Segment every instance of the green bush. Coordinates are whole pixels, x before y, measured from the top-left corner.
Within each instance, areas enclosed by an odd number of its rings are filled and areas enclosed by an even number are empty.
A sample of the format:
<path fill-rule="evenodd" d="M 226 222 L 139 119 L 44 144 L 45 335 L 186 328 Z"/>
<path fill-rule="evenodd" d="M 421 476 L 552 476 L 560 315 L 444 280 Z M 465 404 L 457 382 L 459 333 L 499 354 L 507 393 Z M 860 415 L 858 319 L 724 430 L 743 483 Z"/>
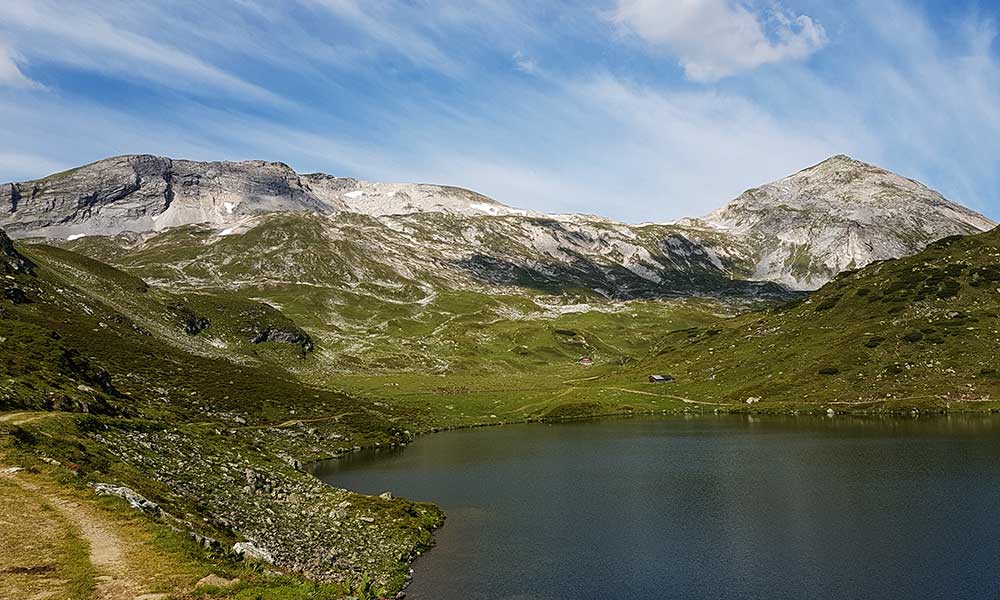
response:
<path fill-rule="evenodd" d="M 816 312 L 825 311 L 831 309 L 837 305 L 842 296 L 840 295 L 836 295 L 828 298 L 824 300 L 817 305 L 815 309 Z"/>
<path fill-rule="evenodd" d="M 886 338 L 879 336 L 873 336 L 867 340 L 864 344 L 865 347 L 870 348 L 875 348 L 879 346 Z"/>
<path fill-rule="evenodd" d="M 948 299 L 957 296 L 961 288 L 961 284 L 957 281 L 953 279 L 946 279 L 941 282 L 941 284 L 937 294 L 938 299 Z"/>

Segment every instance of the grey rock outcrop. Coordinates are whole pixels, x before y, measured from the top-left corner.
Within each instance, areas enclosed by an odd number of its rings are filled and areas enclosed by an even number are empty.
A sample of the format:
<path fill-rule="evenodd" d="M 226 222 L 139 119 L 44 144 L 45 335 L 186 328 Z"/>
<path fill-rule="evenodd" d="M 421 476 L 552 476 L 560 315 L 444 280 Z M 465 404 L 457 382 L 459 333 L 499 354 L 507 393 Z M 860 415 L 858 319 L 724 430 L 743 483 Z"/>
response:
<path fill-rule="evenodd" d="M 10 239 L 4 231 L 0 229 L 0 271 L 8 275 L 21 274 L 32 274 L 34 271 L 34 264 L 17 250 Z"/>
<path fill-rule="evenodd" d="M 980 214 L 947 200 L 939 193 L 918 182 L 843 155 L 838 155 L 783 179 L 747 191 L 730 203 L 700 219 L 683 220 L 681 225 L 729 237 L 748 252 L 752 268 L 746 278 L 778 282 L 794 289 L 816 289 L 842 271 L 860 268 L 872 262 L 914 254 L 932 242 L 947 236 L 973 234 L 991 229 L 997 224 Z"/>
<path fill-rule="evenodd" d="M 258 161 L 232 162 L 199 162 L 144 155 L 110 158 L 34 181 L 6 184 L 0 192 L 0 206 L 5 207 L 0 222 L 16 237 L 36 236 L 59 237 L 153 231 L 193 223 L 226 223 L 239 214 L 291 211 L 331 212 L 339 207 L 335 202 L 320 199 L 309 191 L 291 168 L 281 163 Z"/>
<path fill-rule="evenodd" d="M 519 212 L 468 190 L 436 185 L 373 183 L 321 174 L 298 174 L 285 163 L 254 160 L 237 162 L 202 162 L 145 155 L 130 155 L 109 158 L 33 181 L 4 184 L 0 190 L 0 224 L 16 237 L 72 238 L 76 236 L 158 231 L 187 224 L 210 224 L 225 226 L 251 215 L 280 212 L 306 212 L 327 215 L 343 210 L 376 216 L 427 211 L 490 214 Z"/>

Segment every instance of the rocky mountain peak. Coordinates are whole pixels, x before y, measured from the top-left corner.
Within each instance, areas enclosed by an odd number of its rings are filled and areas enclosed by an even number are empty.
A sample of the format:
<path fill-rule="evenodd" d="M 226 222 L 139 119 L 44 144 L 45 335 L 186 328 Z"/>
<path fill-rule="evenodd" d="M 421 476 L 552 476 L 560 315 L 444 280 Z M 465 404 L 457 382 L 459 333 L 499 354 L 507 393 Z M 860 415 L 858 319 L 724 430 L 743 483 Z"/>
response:
<path fill-rule="evenodd" d="M 370 182 L 320 173 L 300 174 L 284 163 L 258 160 L 203 162 L 146 155 L 130 155 L 110 158 L 44 178 L 0 186 L 0 223 L 12 237 L 58 238 L 71 243 L 85 236 L 131 233 L 151 234 L 183 225 L 197 225 L 212 242 L 249 232 L 272 213 L 309 215 L 309 221 L 331 239 L 379 238 L 355 257 L 375 260 L 368 273 L 389 267 L 408 277 L 420 271 L 432 276 L 453 268 L 484 281 L 585 281 L 600 294 L 623 298 L 640 294 L 716 293 L 724 282 L 776 282 L 795 289 L 815 289 L 839 273 L 874 261 L 913 254 L 939 238 L 991 229 L 993 221 L 949 201 L 923 184 L 840 154 L 777 181 L 747 191 L 722 208 L 702 218 L 667 224 L 634 226 L 582 215 L 548 215 L 512 208 L 476 192 L 442 185 Z M 366 215 L 370 226 L 362 232 L 346 213 Z M 286 245 L 296 232 L 281 232 Z M 464 274 L 455 273 L 454 281 L 466 281 Z M 429 217 L 427 213 L 448 216 L 444 219 Z"/>
<path fill-rule="evenodd" d="M 902 190 L 929 190 L 926 186 L 918 181 L 901 176 L 877 166 L 840 154 L 831 157 L 819 163 L 780 180 L 771 185 L 782 183 L 795 184 L 805 188 L 812 186 L 843 186 L 842 199 L 858 202 L 870 202 L 880 197 L 873 186 L 880 186 Z"/>
<path fill-rule="evenodd" d="M 727 233 L 745 239 L 757 264 L 752 278 L 778 281 L 796 289 L 815 289 L 843 270 L 859 268 L 874 261 L 914 254 L 935 240 L 952 235 L 963 235 L 992 229 L 996 224 L 981 214 L 949 201 L 939 193 L 916 181 L 844 155 L 836 155 L 822 162 L 774 182 L 747 191 L 728 204 L 702 218 L 683 221 L 686 226 Z"/>
<path fill-rule="evenodd" d="M 202 162 L 147 155 L 128 155 L 109 158 L 36 180 L 0 186 L 0 205 L 7 209 L 0 214 L 0 222 L 13 237 L 73 238 L 88 235 L 116 234 L 124 231 L 151 232 L 188 224 L 205 224 L 228 228 L 250 216 L 278 212 L 301 212 L 328 215 L 343 211 L 379 216 L 425 212 L 493 215 L 526 214 L 475 192 L 454 187 L 422 184 L 368 182 L 319 173 L 300 175 L 285 163 L 259 160 Z"/>
<path fill-rule="evenodd" d="M 853 158 L 845 154 L 836 154 L 811 167 L 808 167 L 802 171 L 827 167 L 829 168 L 866 166 L 869 167 L 873 166 Z"/>

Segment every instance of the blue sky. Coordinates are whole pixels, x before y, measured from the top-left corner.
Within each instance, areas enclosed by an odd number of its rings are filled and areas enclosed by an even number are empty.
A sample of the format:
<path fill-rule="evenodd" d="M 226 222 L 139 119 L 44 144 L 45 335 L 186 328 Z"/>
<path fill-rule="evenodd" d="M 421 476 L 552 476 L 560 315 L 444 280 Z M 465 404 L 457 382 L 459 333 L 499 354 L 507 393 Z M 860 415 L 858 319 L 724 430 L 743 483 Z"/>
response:
<path fill-rule="evenodd" d="M 952 199 L 1000 218 L 1000 4 L 994 1 L 656 0 L 547 1 L 453 0 L 305 0 L 282 2 L 236 0 L 147 2 L 11 0 L 0 5 L 0 181 L 25 180 L 115 154 L 146 153 L 205 160 L 261 158 L 286 162 L 301 172 L 319 171 L 374 180 L 437 182 L 470 187 L 511 205 L 554 212 L 590 212 L 629 221 L 659 221 L 708 212 L 750 188 L 842 152 L 923 181 Z"/>

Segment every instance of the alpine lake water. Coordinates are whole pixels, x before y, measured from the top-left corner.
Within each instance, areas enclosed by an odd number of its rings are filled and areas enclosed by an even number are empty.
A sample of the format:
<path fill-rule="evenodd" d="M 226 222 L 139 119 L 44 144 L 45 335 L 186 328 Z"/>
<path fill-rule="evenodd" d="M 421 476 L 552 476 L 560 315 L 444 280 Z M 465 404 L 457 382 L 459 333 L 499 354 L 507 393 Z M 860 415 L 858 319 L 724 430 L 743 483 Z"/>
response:
<path fill-rule="evenodd" d="M 384 492 L 439 504 L 447 513 L 447 524 L 436 533 L 437 545 L 414 563 L 414 581 L 405 591 L 410 600 L 670 598 L 880 598 L 1000 598 L 1000 417 L 961 416 L 880 419 L 845 417 L 680 416 L 518 425 L 446 432 L 422 437 L 406 448 L 365 452 L 319 464 L 314 472 L 329 484 L 371 494 Z"/>

